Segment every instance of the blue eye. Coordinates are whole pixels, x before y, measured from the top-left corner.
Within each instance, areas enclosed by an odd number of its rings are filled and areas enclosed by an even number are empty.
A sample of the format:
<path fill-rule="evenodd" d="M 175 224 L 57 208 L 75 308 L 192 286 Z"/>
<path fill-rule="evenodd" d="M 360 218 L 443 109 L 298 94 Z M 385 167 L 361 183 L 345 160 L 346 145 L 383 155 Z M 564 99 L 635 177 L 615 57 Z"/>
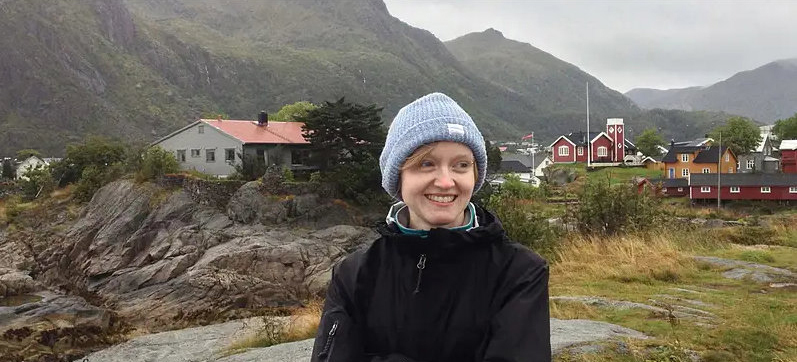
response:
<path fill-rule="evenodd" d="M 433 162 L 428 160 L 423 160 L 422 162 L 421 160 L 420 167 L 423 168 L 428 168 L 433 167 L 435 166 Z"/>
<path fill-rule="evenodd" d="M 461 161 L 456 163 L 455 163 L 453 167 L 454 171 L 461 172 L 467 172 L 472 167 L 472 163 L 468 161 Z"/>

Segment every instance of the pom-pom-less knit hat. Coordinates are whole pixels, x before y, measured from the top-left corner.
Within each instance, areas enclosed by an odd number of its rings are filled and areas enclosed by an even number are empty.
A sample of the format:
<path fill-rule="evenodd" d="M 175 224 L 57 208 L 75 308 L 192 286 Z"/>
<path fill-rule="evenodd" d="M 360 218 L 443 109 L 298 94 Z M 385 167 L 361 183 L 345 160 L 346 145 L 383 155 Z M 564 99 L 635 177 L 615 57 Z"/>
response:
<path fill-rule="evenodd" d="M 477 192 L 484 182 L 486 174 L 487 156 L 483 137 L 470 116 L 451 98 L 441 93 L 433 93 L 422 97 L 407 105 L 400 110 L 390 126 L 383 151 L 380 157 L 380 166 L 382 177 L 382 185 L 389 195 L 397 199 L 402 200 L 399 193 L 400 179 L 400 169 L 406 159 L 420 146 L 440 141 L 458 142 L 467 145 L 472 151 L 475 159 L 478 172 L 478 178 L 474 188 L 473 193 Z"/>

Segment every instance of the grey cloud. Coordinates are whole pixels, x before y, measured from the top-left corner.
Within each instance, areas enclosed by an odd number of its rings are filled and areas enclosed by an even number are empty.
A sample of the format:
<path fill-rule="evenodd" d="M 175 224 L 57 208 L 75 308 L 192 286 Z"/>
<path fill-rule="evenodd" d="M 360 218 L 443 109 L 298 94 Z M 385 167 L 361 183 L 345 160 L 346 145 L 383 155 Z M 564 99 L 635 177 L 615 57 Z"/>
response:
<path fill-rule="evenodd" d="M 474 0 L 444 1 L 440 0 L 422 1 L 387 0 L 388 9 L 395 16 L 411 25 L 429 30 L 442 40 L 449 40 L 468 33 L 492 27 L 502 31 L 507 38 L 529 43 L 587 71 L 612 88 L 623 91 L 636 87 L 668 88 L 710 84 L 742 71 L 754 68 L 775 60 L 797 57 L 797 29 L 792 25 L 797 12 L 797 2 L 781 1 L 602 1 L 482 1 Z"/>

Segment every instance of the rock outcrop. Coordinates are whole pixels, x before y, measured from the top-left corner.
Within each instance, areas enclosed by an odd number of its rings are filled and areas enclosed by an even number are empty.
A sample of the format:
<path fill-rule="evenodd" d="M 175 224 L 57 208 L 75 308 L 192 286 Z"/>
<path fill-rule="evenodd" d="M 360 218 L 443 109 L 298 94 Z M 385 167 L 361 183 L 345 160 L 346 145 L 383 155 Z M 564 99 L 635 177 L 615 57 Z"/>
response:
<path fill-rule="evenodd" d="M 760 283 L 787 282 L 797 282 L 797 273 L 791 271 L 786 269 L 778 268 L 766 265 L 743 261 L 703 256 L 695 256 L 694 259 L 700 262 L 706 263 L 715 267 L 728 269 L 721 274 L 727 278 L 736 280 L 749 279 L 755 282 Z"/>
<path fill-rule="evenodd" d="M 239 354 L 224 356 L 234 340 L 251 333 L 251 328 L 247 320 L 241 320 L 221 324 L 167 332 L 140 337 L 127 342 L 87 356 L 89 361 L 119 362 L 140 362 L 149 361 L 170 362 L 187 361 L 250 362 L 304 362 L 310 359 L 314 340 L 311 339 L 277 345 L 265 348 L 253 348 Z M 604 322 L 585 320 L 569 320 L 551 319 L 551 341 L 552 353 L 557 354 L 575 346 L 591 345 L 597 342 L 615 339 L 630 338 L 643 339 L 647 338 L 644 334 L 628 328 Z"/>
<path fill-rule="evenodd" d="M 150 184 L 138 184 L 124 180 L 109 184 L 98 191 L 76 222 L 64 230 L 45 238 L 30 237 L 24 241 L 2 244 L 5 251 L 19 256 L 0 265 L 0 278 L 0 292 L 26 293 L 43 289 L 39 283 L 52 288 L 76 291 L 89 295 L 130 322 L 154 330 L 212 322 L 238 316 L 241 310 L 256 311 L 264 308 L 299 305 L 302 300 L 322 294 L 330 277 L 331 268 L 339 259 L 376 238 L 376 233 L 364 227 L 338 225 L 319 230 L 297 228 L 289 221 L 302 220 L 308 225 L 320 225 L 348 215 L 324 218 L 316 212 L 331 213 L 331 204 L 313 195 L 282 197 L 262 194 L 255 182 L 243 186 L 229 204 L 229 215 L 218 208 L 197 204 L 184 190 L 168 191 Z M 27 249 L 40 250 L 35 257 L 25 257 Z M 35 270 L 35 279 L 29 276 L 29 270 Z"/>

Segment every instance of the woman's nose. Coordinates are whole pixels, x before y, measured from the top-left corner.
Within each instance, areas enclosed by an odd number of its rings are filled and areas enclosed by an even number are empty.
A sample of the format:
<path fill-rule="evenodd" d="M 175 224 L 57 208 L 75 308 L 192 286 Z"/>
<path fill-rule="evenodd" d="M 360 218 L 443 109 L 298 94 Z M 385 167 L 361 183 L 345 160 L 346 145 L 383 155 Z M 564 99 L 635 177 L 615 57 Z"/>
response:
<path fill-rule="evenodd" d="M 451 174 L 448 169 L 443 168 L 443 169 L 439 171 L 434 184 L 437 187 L 445 189 L 452 188 L 455 184 Z"/>

